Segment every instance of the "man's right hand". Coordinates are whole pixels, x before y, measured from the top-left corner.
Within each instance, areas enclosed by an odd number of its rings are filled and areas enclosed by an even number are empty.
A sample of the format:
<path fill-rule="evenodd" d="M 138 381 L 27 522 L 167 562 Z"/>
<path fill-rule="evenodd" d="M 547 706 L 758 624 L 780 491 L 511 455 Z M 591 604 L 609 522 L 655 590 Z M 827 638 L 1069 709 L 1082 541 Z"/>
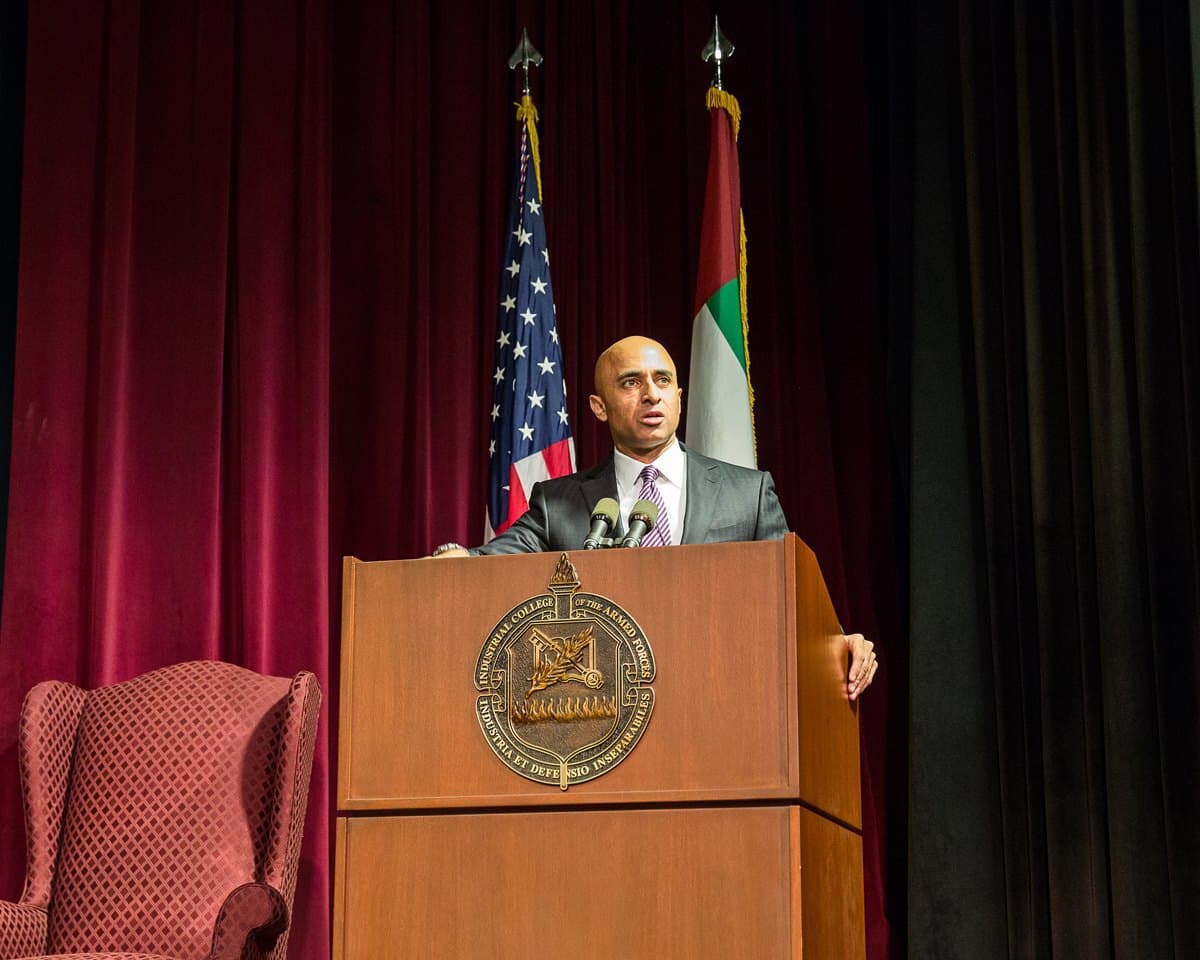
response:
<path fill-rule="evenodd" d="M 471 555 L 467 549 L 460 546 L 452 546 L 444 548 L 440 548 L 429 556 L 432 558 L 440 559 L 454 557 L 466 557 Z"/>

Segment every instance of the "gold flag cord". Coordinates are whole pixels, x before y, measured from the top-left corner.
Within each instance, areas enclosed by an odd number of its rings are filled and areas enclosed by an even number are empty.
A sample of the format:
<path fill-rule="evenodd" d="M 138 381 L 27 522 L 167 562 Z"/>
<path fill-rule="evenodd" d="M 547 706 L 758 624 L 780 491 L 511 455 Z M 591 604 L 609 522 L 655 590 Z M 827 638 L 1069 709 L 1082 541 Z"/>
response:
<path fill-rule="evenodd" d="M 544 202 L 540 169 L 540 155 L 539 142 L 536 124 L 539 118 L 537 109 L 530 95 L 525 93 L 517 107 L 516 117 L 518 121 L 525 121 L 529 132 L 530 144 L 538 190 L 538 195 L 541 201 Z"/>

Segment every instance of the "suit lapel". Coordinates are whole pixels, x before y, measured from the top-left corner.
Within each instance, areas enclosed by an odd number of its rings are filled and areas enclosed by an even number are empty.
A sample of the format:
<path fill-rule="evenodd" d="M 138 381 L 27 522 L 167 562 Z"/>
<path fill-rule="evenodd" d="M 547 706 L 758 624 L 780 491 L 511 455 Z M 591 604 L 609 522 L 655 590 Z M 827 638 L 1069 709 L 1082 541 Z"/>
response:
<path fill-rule="evenodd" d="M 687 495 L 681 543 L 686 544 L 704 543 L 709 531 L 714 513 L 720 498 L 721 478 L 717 463 L 697 456 L 684 448 L 688 466 L 687 475 Z"/>
<path fill-rule="evenodd" d="M 610 455 L 608 459 L 590 471 L 588 475 L 581 483 L 579 489 L 585 503 L 583 508 L 586 513 L 584 525 L 585 537 L 592 509 L 599 500 L 605 497 L 617 498 L 617 490 L 613 457 Z"/>

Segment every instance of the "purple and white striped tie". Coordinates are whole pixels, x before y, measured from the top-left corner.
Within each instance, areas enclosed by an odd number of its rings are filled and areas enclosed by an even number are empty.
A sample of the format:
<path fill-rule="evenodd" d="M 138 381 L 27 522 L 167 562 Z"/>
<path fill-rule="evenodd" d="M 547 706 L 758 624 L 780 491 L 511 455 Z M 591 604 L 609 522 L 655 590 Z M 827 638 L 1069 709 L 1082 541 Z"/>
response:
<path fill-rule="evenodd" d="M 664 501 L 656 482 L 657 478 L 660 474 L 657 468 L 649 464 L 638 474 L 642 484 L 639 497 L 655 504 L 659 511 L 657 522 L 641 541 L 641 546 L 646 547 L 666 546 L 671 544 L 670 523 Z"/>

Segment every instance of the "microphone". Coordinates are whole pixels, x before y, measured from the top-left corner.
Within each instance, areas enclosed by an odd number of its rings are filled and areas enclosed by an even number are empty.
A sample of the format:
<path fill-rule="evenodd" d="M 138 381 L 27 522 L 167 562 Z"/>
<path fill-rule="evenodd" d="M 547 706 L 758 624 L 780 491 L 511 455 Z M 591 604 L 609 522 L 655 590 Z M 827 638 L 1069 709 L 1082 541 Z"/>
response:
<path fill-rule="evenodd" d="M 652 502 L 644 499 L 636 502 L 632 508 L 630 514 L 629 530 L 620 544 L 624 547 L 639 547 L 643 538 L 654 527 L 659 515 L 659 507 Z"/>
<path fill-rule="evenodd" d="M 595 549 L 601 546 L 609 531 L 615 526 L 619 513 L 619 506 L 617 501 L 609 496 L 598 501 L 592 510 L 590 530 L 584 542 L 584 549 L 589 550 Z"/>

